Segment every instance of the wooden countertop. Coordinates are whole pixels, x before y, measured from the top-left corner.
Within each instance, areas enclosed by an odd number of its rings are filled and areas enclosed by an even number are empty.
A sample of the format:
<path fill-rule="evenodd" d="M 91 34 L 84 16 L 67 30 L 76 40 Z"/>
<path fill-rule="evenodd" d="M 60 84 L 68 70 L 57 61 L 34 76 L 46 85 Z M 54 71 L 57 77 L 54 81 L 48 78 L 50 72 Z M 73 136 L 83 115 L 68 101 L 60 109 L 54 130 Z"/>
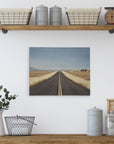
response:
<path fill-rule="evenodd" d="M 36 134 L 38 135 L 24 136 L 4 136 L 0 137 L 0 144 L 114 144 L 114 136 L 94 136 L 96 137 L 92 136 L 80 135 L 72 134 Z"/>

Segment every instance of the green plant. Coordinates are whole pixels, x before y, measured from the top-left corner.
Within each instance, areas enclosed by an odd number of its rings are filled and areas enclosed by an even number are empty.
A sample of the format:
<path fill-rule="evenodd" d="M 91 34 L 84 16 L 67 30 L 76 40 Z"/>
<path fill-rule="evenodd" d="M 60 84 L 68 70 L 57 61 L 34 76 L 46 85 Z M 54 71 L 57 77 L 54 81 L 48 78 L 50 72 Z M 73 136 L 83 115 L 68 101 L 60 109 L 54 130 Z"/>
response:
<path fill-rule="evenodd" d="M 15 95 L 10 95 L 10 92 L 5 88 L 3 88 L 2 84 L 0 87 L 0 110 L 3 109 L 7 110 L 9 108 L 10 102 L 11 100 L 15 100 L 17 96 Z"/>

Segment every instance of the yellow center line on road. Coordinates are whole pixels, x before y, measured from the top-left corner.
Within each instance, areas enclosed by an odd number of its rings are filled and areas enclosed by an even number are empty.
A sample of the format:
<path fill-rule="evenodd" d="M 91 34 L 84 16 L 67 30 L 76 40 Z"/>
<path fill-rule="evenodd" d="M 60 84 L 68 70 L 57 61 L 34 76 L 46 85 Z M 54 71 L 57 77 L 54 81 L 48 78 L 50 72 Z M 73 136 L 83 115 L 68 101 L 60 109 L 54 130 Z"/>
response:
<path fill-rule="evenodd" d="M 59 76 L 58 89 L 58 95 L 61 96 L 62 96 L 62 88 L 61 81 L 60 74 L 59 72 Z"/>

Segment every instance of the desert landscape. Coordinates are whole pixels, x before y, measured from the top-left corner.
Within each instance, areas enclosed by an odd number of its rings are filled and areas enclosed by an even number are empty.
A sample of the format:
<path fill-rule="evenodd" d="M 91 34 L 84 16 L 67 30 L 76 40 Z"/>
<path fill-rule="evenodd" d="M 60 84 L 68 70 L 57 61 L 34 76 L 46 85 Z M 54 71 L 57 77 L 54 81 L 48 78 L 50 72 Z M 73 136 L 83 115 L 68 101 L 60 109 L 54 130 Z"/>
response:
<path fill-rule="evenodd" d="M 30 75 L 29 73 L 30 78 L 33 77 L 37 77 L 47 74 L 51 73 L 53 71 L 30 71 Z"/>
<path fill-rule="evenodd" d="M 29 75 L 29 89 L 30 95 L 40 95 L 45 96 L 49 95 L 52 96 L 56 95 L 61 96 L 70 95 L 68 96 L 77 95 L 90 95 L 90 48 L 30 48 L 30 56 Z"/>
<path fill-rule="evenodd" d="M 86 80 L 89 80 L 90 82 L 90 70 L 77 70 L 79 71 L 73 70 L 70 70 L 65 72 L 68 72 L 69 74 L 73 74 L 72 75 L 80 77 Z"/>

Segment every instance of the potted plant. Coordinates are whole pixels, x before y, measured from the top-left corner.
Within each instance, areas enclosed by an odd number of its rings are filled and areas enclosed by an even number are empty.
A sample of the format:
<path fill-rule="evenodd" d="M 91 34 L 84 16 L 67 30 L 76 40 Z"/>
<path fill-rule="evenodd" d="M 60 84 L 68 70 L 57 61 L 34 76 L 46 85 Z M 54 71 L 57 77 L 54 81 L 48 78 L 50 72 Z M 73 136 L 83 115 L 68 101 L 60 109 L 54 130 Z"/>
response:
<path fill-rule="evenodd" d="M 17 96 L 18 95 L 11 95 L 9 91 L 5 88 L 3 88 L 2 84 L 0 87 L 0 136 L 6 135 L 5 134 L 4 126 L 3 123 L 2 114 L 4 110 L 8 110 L 10 103 L 11 100 L 15 100 Z"/>

